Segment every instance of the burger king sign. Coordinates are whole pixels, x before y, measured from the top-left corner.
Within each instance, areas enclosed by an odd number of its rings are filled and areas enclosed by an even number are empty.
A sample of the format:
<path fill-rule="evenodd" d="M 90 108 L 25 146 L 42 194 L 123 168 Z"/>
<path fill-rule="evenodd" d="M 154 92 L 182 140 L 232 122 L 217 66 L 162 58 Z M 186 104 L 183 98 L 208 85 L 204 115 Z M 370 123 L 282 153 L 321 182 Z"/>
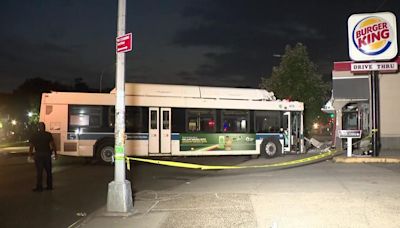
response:
<path fill-rule="evenodd" d="M 397 45 L 396 22 L 396 18 L 394 14 L 390 12 L 380 12 L 382 13 L 360 14 L 355 14 L 350 16 L 348 20 L 348 31 L 349 53 L 351 59 L 355 61 L 384 60 L 390 60 L 397 56 L 398 49 Z"/>

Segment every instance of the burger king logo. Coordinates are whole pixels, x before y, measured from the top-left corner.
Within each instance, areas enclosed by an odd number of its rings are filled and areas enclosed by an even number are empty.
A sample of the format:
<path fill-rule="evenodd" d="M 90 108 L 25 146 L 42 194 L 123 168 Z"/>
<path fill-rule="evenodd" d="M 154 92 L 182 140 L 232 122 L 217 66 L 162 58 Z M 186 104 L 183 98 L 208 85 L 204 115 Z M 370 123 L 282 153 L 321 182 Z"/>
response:
<path fill-rule="evenodd" d="M 392 28 L 389 23 L 385 20 L 379 17 L 373 16 L 365 18 L 359 21 L 354 28 L 352 38 L 353 36 L 353 42 L 359 51 L 367 55 L 376 55 L 386 51 L 392 44 L 393 34 Z"/>
<path fill-rule="evenodd" d="M 380 12 L 376 13 L 371 13 L 353 14 L 348 19 L 348 33 L 349 55 L 353 61 L 359 61 L 390 60 L 396 57 L 398 52 L 397 39 L 396 16 L 390 12 Z"/>

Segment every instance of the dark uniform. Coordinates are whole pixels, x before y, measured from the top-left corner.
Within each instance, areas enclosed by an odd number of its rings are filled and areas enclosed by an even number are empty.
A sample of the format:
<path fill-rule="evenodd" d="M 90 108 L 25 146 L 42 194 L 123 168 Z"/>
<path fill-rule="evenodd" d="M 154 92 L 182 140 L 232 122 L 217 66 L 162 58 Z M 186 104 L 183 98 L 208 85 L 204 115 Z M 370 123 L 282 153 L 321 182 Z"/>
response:
<path fill-rule="evenodd" d="M 46 172 L 47 178 L 47 187 L 46 189 L 50 190 L 53 188 L 52 171 L 52 158 L 51 160 L 52 151 L 56 152 L 55 149 L 52 134 L 44 130 L 45 126 L 44 128 L 44 123 L 40 123 L 39 124 L 39 131 L 32 135 L 30 139 L 30 153 L 32 153 L 32 149 L 35 149 L 34 157 L 37 175 L 36 183 L 36 187 L 33 191 L 42 191 L 43 187 L 42 185 L 43 173 L 43 168 Z M 40 124 L 43 124 L 41 127 Z"/>

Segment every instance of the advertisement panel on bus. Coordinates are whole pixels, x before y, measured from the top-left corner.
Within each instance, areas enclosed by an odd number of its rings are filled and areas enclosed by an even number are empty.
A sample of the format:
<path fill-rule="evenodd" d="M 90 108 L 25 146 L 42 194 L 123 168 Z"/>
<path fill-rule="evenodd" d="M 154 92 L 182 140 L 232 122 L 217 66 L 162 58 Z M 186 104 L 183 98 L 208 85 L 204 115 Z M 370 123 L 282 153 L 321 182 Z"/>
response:
<path fill-rule="evenodd" d="M 180 141 L 180 151 L 220 151 L 243 150 L 256 150 L 256 134 L 244 133 L 229 133 L 231 134 L 223 133 L 200 134 L 196 133 L 185 133 L 181 134 Z"/>

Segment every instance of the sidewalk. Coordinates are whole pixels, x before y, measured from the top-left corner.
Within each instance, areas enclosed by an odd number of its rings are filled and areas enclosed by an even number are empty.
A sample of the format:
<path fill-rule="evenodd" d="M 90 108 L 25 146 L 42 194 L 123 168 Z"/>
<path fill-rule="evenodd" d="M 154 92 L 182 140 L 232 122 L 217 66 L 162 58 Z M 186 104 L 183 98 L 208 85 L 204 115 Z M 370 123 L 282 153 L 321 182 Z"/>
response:
<path fill-rule="evenodd" d="M 134 197 L 134 209 L 131 213 L 119 214 L 111 214 L 106 211 L 106 207 L 103 207 L 72 225 L 70 227 L 98 228 L 107 227 L 138 227 L 142 228 L 149 227 L 149 228 L 158 227 L 260 227 L 259 214 L 254 215 L 255 208 L 262 208 L 267 206 L 253 199 L 261 196 L 242 193 L 219 193 L 178 191 L 173 192 L 153 191 L 144 191 L 136 193 Z M 382 157 L 352 157 L 338 156 L 331 159 L 337 163 L 365 163 L 369 162 L 384 163 L 400 163 L 400 153 L 381 153 Z M 280 162 L 304 158 L 316 155 L 316 153 L 305 154 L 292 156 L 288 155 L 273 159 L 276 162 Z M 239 165 L 258 165 L 262 163 L 269 163 L 272 161 L 261 158 L 247 161 Z M 262 224 L 266 227 L 274 227 L 274 224 Z M 325 197 L 325 193 L 321 193 L 321 198 Z M 299 197 L 305 197 L 303 192 Z M 261 216 L 267 216 L 263 212 Z M 203 219 L 194 219 L 199 217 Z"/>
<path fill-rule="evenodd" d="M 400 163 L 400 151 L 381 151 L 379 156 L 378 157 L 374 157 L 366 155 L 351 155 L 353 156 L 348 158 L 346 154 L 339 156 L 333 158 L 332 160 L 336 163 L 392 163 L 396 164 Z"/>
<path fill-rule="evenodd" d="M 351 157 L 341 156 L 337 156 L 339 157 L 334 157 L 333 160 L 336 163 L 393 163 L 397 164 L 400 163 L 400 156 L 380 157 L 360 156 L 356 157 L 356 156 Z"/>
<path fill-rule="evenodd" d="M 105 207 L 100 209 L 75 226 L 71 227 L 97 228 L 116 227 L 116 228 L 135 227 L 143 228 L 168 227 L 174 228 L 181 227 L 257 227 L 257 219 L 253 214 L 253 205 L 247 194 L 233 193 L 210 193 L 188 192 L 183 193 L 159 192 L 144 191 L 135 196 L 135 200 L 134 209 L 132 215 L 122 216 L 108 216 Z"/>

